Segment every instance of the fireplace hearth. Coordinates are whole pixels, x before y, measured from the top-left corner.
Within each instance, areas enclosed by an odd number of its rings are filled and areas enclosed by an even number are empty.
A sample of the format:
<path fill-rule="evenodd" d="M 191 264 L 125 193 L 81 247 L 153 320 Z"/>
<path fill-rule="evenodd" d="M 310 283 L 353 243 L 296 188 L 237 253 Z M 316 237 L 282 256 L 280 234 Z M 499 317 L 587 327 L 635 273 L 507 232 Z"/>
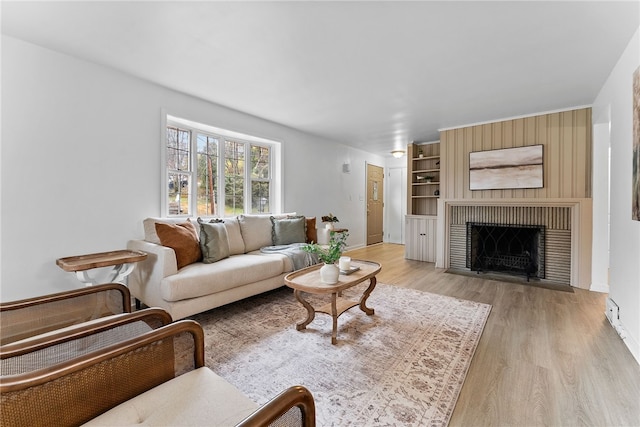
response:
<path fill-rule="evenodd" d="M 545 227 L 540 225 L 512 225 L 487 223 L 467 222 L 467 248 L 466 267 L 472 271 L 481 272 L 491 272 L 506 273 L 526 276 L 527 281 L 531 278 L 545 279 L 545 260 L 544 251 Z"/>

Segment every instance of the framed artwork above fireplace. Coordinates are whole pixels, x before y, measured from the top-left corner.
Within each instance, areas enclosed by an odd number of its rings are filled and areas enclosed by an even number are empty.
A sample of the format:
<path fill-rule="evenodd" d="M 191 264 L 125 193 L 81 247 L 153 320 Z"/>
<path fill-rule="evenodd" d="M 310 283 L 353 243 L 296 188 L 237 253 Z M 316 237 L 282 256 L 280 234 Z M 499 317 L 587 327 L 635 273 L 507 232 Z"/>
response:
<path fill-rule="evenodd" d="M 469 180 L 470 190 L 514 189 L 523 188 L 543 188 L 543 145 L 534 145 L 522 147 L 482 151 L 469 153 Z"/>

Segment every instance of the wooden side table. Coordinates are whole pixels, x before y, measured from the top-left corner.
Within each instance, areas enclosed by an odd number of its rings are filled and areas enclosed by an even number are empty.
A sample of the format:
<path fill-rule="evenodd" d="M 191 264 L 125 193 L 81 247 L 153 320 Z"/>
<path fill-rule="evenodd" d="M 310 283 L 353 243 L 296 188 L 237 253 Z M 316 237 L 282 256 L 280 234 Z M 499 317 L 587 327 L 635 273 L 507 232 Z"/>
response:
<path fill-rule="evenodd" d="M 287 274 L 284 279 L 285 285 L 293 289 L 295 298 L 307 309 L 307 318 L 297 323 L 296 330 L 306 329 L 307 325 L 312 322 L 317 312 L 327 314 L 332 317 L 332 329 L 331 344 L 337 344 L 337 324 L 339 316 L 351 308 L 357 306 L 367 315 L 374 315 L 374 309 L 366 306 L 367 300 L 377 283 L 376 275 L 381 271 L 381 265 L 377 262 L 361 260 L 352 260 L 352 265 L 361 269 L 349 275 L 340 275 L 338 283 L 334 284 L 325 284 L 321 282 L 319 271 L 323 264 L 318 264 Z M 342 297 L 342 291 L 359 284 L 369 279 L 369 285 L 357 302 Z M 331 301 L 319 308 L 315 308 L 303 298 L 302 292 L 313 294 L 331 294 Z"/>
<path fill-rule="evenodd" d="M 146 259 L 147 254 L 141 251 L 123 250 L 112 251 L 61 258 L 56 260 L 56 264 L 65 271 L 70 272 L 74 272 L 79 281 L 89 286 L 97 284 L 97 280 L 89 275 L 89 270 L 97 268 L 108 267 L 112 267 L 106 279 L 106 283 L 117 282 L 124 284 L 124 280 L 133 270 L 135 263 Z"/>
<path fill-rule="evenodd" d="M 346 228 L 335 228 L 332 230 L 329 231 L 334 231 L 336 233 L 344 233 L 350 231 Z"/>

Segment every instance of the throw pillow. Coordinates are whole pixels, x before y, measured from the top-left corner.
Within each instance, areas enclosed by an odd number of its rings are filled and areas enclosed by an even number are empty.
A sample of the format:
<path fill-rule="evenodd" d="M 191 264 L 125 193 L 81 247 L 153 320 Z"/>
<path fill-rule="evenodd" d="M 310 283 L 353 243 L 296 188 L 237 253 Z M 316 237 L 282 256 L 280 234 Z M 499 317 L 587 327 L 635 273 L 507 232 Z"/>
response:
<path fill-rule="evenodd" d="M 272 245 L 272 226 L 269 215 L 254 215 L 242 214 L 237 217 L 239 223 L 242 236 L 245 246 L 245 251 L 249 252 L 261 249 L 260 248 Z"/>
<path fill-rule="evenodd" d="M 170 224 L 156 223 L 155 226 L 158 237 L 162 246 L 170 247 L 175 251 L 177 264 L 177 268 L 180 269 L 185 266 L 201 260 L 202 255 L 197 236 L 197 232 L 193 224 L 189 220 L 188 222 L 177 224 Z"/>
<path fill-rule="evenodd" d="M 273 245 L 287 245 L 293 243 L 306 243 L 306 220 L 304 216 L 288 217 L 279 219 L 272 216 L 271 218 L 272 226 L 272 241 Z"/>
<path fill-rule="evenodd" d="M 245 244 L 242 235 L 239 222 L 236 217 L 224 219 L 224 223 L 227 230 L 228 237 L 229 243 L 230 255 L 245 254 Z"/>
<path fill-rule="evenodd" d="M 184 219 L 174 219 L 160 218 L 150 217 L 143 220 L 144 240 L 156 244 L 161 245 L 160 240 L 156 232 L 155 225 L 156 223 L 171 224 L 176 224 L 184 221 Z"/>
<path fill-rule="evenodd" d="M 229 257 L 230 253 L 228 234 L 223 220 L 212 219 L 209 223 L 200 218 L 196 219 L 200 225 L 200 246 L 202 253 L 202 262 L 206 264 L 213 263 L 225 258 Z"/>
<path fill-rule="evenodd" d="M 306 217 L 306 243 L 317 243 L 316 217 Z"/>

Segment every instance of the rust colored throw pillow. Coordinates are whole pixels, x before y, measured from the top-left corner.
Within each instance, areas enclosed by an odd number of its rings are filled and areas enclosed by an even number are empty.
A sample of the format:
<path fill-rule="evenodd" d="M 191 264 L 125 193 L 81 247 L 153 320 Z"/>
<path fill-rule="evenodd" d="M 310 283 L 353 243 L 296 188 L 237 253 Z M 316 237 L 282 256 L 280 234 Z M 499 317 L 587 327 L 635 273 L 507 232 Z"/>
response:
<path fill-rule="evenodd" d="M 162 246 L 170 247 L 175 251 L 177 264 L 177 268 L 180 269 L 185 266 L 201 260 L 202 256 L 195 226 L 191 222 L 187 222 L 178 224 L 170 224 L 156 223 L 155 226 L 158 237 Z"/>
<path fill-rule="evenodd" d="M 313 217 L 306 217 L 306 243 L 317 243 L 316 217 L 315 216 Z"/>

